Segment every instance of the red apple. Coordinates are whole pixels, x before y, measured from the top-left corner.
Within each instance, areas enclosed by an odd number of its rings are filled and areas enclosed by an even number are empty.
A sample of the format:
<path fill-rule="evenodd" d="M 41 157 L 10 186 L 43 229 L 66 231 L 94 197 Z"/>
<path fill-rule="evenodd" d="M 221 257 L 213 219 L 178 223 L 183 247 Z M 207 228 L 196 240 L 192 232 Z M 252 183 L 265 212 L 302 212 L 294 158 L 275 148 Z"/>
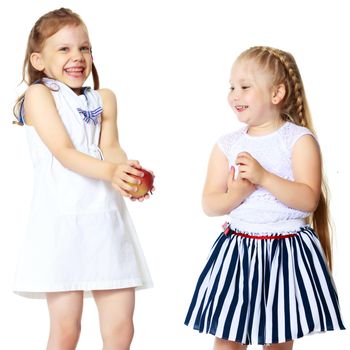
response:
<path fill-rule="evenodd" d="M 140 177 L 133 175 L 129 175 L 139 180 L 142 182 L 138 185 L 134 184 L 129 184 L 134 187 L 136 186 L 137 187 L 137 191 L 130 191 L 130 195 L 131 194 L 133 198 L 139 198 L 144 196 L 149 192 L 152 190 L 153 186 L 154 178 L 153 174 L 148 171 L 144 169 L 139 169 L 144 173 L 144 177 Z"/>

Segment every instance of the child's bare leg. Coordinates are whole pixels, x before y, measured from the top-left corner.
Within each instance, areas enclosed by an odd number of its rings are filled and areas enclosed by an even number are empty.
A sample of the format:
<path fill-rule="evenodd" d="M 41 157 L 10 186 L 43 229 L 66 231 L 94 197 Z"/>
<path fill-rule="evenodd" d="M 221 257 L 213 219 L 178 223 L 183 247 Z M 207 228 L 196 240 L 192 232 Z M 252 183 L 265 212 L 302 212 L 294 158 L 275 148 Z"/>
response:
<path fill-rule="evenodd" d="M 48 341 L 47 350 L 75 350 L 79 338 L 81 326 L 81 319 L 83 303 L 83 292 L 79 291 L 75 291 L 73 292 L 60 292 L 48 293 L 46 294 L 50 318 L 50 333 Z"/>
<path fill-rule="evenodd" d="M 133 327 L 133 317 L 135 298 L 135 293 L 134 288 L 100 291 L 94 291 L 93 294 L 98 310 L 99 314 L 101 334 L 103 341 L 103 350 L 129 350 L 133 335 L 134 328 Z"/>
<path fill-rule="evenodd" d="M 231 341 L 218 338 L 215 338 L 214 349 L 215 350 L 244 350 L 248 347 L 245 345 L 243 345 L 239 343 Z"/>
<path fill-rule="evenodd" d="M 293 341 L 288 341 L 288 342 L 276 344 L 267 345 L 262 348 L 265 350 L 292 350 L 293 346 Z"/>

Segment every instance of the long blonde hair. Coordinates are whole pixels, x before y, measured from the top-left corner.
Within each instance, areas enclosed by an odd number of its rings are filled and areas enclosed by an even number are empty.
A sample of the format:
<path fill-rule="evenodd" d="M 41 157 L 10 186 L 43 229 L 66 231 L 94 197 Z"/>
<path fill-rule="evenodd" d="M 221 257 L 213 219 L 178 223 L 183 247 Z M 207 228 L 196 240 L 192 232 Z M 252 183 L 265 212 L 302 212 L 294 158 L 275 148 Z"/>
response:
<path fill-rule="evenodd" d="M 36 82 L 41 82 L 42 78 L 46 77 L 44 72 L 36 70 L 32 65 L 30 61 L 31 54 L 35 52 L 40 52 L 42 49 L 46 40 L 67 25 L 75 26 L 82 25 L 86 28 L 86 27 L 80 16 L 69 9 L 65 8 L 61 8 L 50 12 L 49 12 L 39 18 L 31 30 L 28 40 L 22 73 L 22 79 L 21 83 L 25 82 L 28 86 Z M 24 94 L 17 99 L 13 110 L 14 114 L 18 121 L 14 123 L 21 125 L 23 124 L 20 119 L 20 112 L 21 106 L 24 96 Z M 94 85 L 94 89 L 99 89 L 99 77 L 94 63 L 92 63 L 92 73 Z"/>
<path fill-rule="evenodd" d="M 277 49 L 264 46 L 252 47 L 240 54 L 237 60 L 247 59 L 252 60 L 261 68 L 270 72 L 273 79 L 272 85 L 284 84 L 286 89 L 286 94 L 281 105 L 281 117 L 283 119 L 308 128 L 315 134 L 315 132 L 305 93 L 301 76 L 294 57 L 290 53 Z M 332 254 L 331 233 L 332 233 L 330 221 L 328 187 L 324 175 L 322 175 L 322 183 L 320 197 L 318 205 L 315 211 L 307 219 L 317 233 L 330 269 L 332 269 Z"/>

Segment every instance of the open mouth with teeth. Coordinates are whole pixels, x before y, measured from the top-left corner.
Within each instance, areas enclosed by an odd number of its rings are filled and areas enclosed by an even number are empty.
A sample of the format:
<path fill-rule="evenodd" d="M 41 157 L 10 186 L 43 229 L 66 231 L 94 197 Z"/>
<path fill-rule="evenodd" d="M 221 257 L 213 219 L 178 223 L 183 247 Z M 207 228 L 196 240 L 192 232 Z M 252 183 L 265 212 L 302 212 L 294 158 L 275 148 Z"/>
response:
<path fill-rule="evenodd" d="M 247 109 L 249 107 L 246 105 L 236 105 L 235 108 L 238 112 L 241 112 Z"/>
<path fill-rule="evenodd" d="M 82 75 L 84 71 L 84 67 L 68 67 L 70 68 L 65 68 L 64 71 L 69 75 L 74 77 L 78 77 L 82 76 Z"/>

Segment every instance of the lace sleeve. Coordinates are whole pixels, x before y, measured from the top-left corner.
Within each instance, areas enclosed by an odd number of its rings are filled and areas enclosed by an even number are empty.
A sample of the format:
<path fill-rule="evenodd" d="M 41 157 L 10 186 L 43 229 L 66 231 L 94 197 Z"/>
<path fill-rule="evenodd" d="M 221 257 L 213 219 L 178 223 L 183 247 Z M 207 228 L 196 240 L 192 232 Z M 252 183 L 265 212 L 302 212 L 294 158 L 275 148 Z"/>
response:
<path fill-rule="evenodd" d="M 290 153 L 290 155 L 295 144 L 302 136 L 306 135 L 310 135 L 314 137 L 317 142 L 317 138 L 315 136 L 308 128 L 296 125 L 292 123 L 288 123 L 287 127 L 283 129 L 283 139 L 285 140 L 287 148 Z"/>
<path fill-rule="evenodd" d="M 218 146 L 222 151 L 229 160 L 232 153 L 232 150 L 239 138 L 242 134 L 243 133 L 243 129 L 238 130 L 238 131 L 223 135 L 217 140 L 217 144 Z"/>

